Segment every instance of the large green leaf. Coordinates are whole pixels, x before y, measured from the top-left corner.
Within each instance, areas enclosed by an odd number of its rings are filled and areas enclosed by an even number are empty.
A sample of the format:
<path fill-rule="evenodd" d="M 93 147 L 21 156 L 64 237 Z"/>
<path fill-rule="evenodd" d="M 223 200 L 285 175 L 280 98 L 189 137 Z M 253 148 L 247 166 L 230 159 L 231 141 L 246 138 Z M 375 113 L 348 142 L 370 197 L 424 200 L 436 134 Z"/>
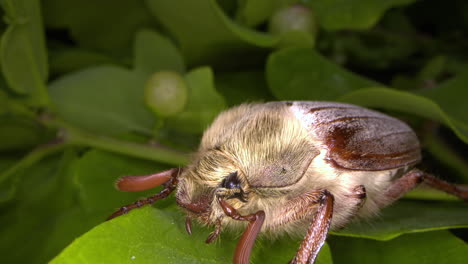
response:
<path fill-rule="evenodd" d="M 468 127 L 468 105 L 466 101 L 468 97 L 468 66 L 466 66 L 464 71 L 460 72 L 457 76 L 451 79 L 432 89 L 423 90 L 421 94 L 437 103 L 447 114 L 449 116 L 455 120 L 458 120 L 464 124 Z"/>
<path fill-rule="evenodd" d="M 2 204 L 0 220 L 3 223 L 0 229 L 0 252 L 2 255 L 2 262 L 9 263 L 45 263 L 48 259 L 42 258 L 42 251 L 45 246 L 50 243 L 49 239 L 49 235 L 54 229 L 58 214 L 73 203 L 73 198 L 71 186 L 71 175 L 67 173 L 68 170 L 74 157 L 74 153 L 69 152 L 62 155 L 54 156 L 46 159 L 42 162 L 33 166 L 28 170 L 22 171 L 14 176 L 22 179 L 18 184 L 16 198 L 7 204 Z"/>
<path fill-rule="evenodd" d="M 274 11 L 280 8 L 290 6 L 295 3 L 299 2 L 299 0 L 240 0 L 238 9 L 236 13 L 236 21 L 247 26 L 252 27 L 257 26 L 263 23 L 269 19 Z"/>
<path fill-rule="evenodd" d="M 155 163 L 131 158 L 100 151 L 89 151 L 82 158 L 77 158 L 75 152 L 69 150 L 61 157 L 53 156 L 16 175 L 23 179 L 18 183 L 16 199 L 7 204 L 3 204 L 1 208 L 2 212 L 0 219 L 5 225 L 0 229 L 0 252 L 7 263 L 46 263 L 74 239 L 96 225 L 102 222 L 118 207 L 132 202 L 142 196 L 147 196 L 155 190 L 137 193 L 124 193 L 116 190 L 113 183 L 118 176 L 129 175 L 146 174 L 167 168 Z M 4 168 L 13 161 L 1 159 L 0 168 Z"/>
<path fill-rule="evenodd" d="M 122 68 L 111 66 L 102 66 L 85 69 L 81 71 L 69 74 L 51 83 L 49 89 L 52 101 L 54 102 L 61 117 L 66 121 L 83 128 L 104 134 L 115 134 L 134 131 L 150 134 L 154 120 L 152 113 L 143 105 L 143 92 L 145 80 L 143 76 Z"/>
<path fill-rule="evenodd" d="M 339 96 L 356 89 L 374 86 L 378 85 L 377 83 L 354 74 L 344 69 L 318 54 L 315 50 L 308 48 L 288 48 L 272 53 L 268 59 L 266 71 L 267 81 L 272 92 L 278 99 L 285 100 L 334 100 Z"/>
<path fill-rule="evenodd" d="M 150 74 L 154 72 L 165 70 L 179 72 L 181 73 L 185 71 L 184 61 L 179 51 L 171 41 L 166 37 L 154 31 L 148 30 L 142 30 L 137 33 L 134 46 L 134 66 L 135 70 L 145 73 Z"/>
<path fill-rule="evenodd" d="M 78 239 L 50 263 L 78 263 L 82 262 L 97 263 L 208 263 L 230 263 L 237 239 L 228 234 L 222 234 L 219 242 L 208 245 L 204 242 L 211 230 L 195 225 L 194 233 L 190 236 L 186 233 L 182 213 L 174 205 L 160 210 L 148 207 L 137 210 L 96 227 Z M 254 250 L 253 260 L 271 263 L 284 263 L 290 260 L 298 246 L 297 241 L 286 240 L 284 241 L 257 243 L 262 245 L 259 249 Z M 325 247 L 319 263 L 332 263 L 327 247 Z"/>
<path fill-rule="evenodd" d="M 77 41 L 81 48 L 99 51 L 118 57 L 130 57 L 131 53 L 131 47 L 134 35 L 141 27 L 149 26 L 152 24 L 150 15 L 144 5 L 141 1 L 113 0 L 102 0 L 98 1 L 88 0 L 45 0 L 43 4 L 46 25 L 55 28 L 66 28 L 70 30 L 71 37 Z"/>
<path fill-rule="evenodd" d="M 0 3 L 5 12 L 9 26 L 2 36 L 0 46 L 0 63 L 3 74 L 10 88 L 16 92 L 25 95 L 29 95 L 34 104 L 44 105 L 48 103 L 48 99 L 45 84 L 48 74 L 47 54 L 45 44 L 43 27 L 39 1 L 33 0 L 2 0 Z"/>
<path fill-rule="evenodd" d="M 338 264 L 344 263 L 349 264 L 372 264 L 376 263 L 385 264 L 394 264 L 392 263 L 407 264 L 417 263 L 424 264 L 429 264 L 433 263 L 444 264 L 465 263 L 468 251 L 468 244 L 447 231 L 440 231 L 436 232 L 428 232 L 406 235 L 390 241 L 381 242 L 377 242 L 365 239 L 352 239 L 341 237 L 333 237 L 331 244 L 334 261 Z"/>
<path fill-rule="evenodd" d="M 353 224 L 336 233 L 342 235 L 369 238 L 380 240 L 386 240 L 394 238 L 402 234 L 433 230 L 437 230 L 455 228 L 468 228 L 468 204 L 460 202 L 412 201 L 398 201 L 396 204 L 383 210 L 381 215 L 373 219 L 360 221 Z"/>
<path fill-rule="evenodd" d="M 239 72 L 220 73 L 216 75 L 215 81 L 218 92 L 222 94 L 229 106 L 237 105 L 242 103 L 251 102 L 259 102 L 267 100 L 272 100 L 274 99 L 269 90 L 264 75 L 262 71 L 249 71 L 243 72 L 237 71 Z"/>
<path fill-rule="evenodd" d="M 118 177 L 126 175 L 135 175 L 146 174 L 166 169 L 166 167 L 156 163 L 127 157 L 106 152 L 93 150 L 88 152 L 82 157 L 74 162 L 71 172 L 73 174 L 74 188 L 74 192 L 70 192 L 63 198 L 70 198 L 74 197 L 75 202 L 74 206 L 65 210 L 61 210 L 57 215 L 57 220 L 53 232 L 49 233 L 49 241 L 43 250 L 44 259 L 49 260 L 60 252 L 64 247 L 70 243 L 76 238 L 98 224 L 103 223 L 108 216 L 119 207 L 132 202 L 142 197 L 148 196 L 158 190 L 151 190 L 143 192 L 132 193 L 128 193 L 117 191 L 114 186 L 114 182 Z"/>
<path fill-rule="evenodd" d="M 45 129 L 38 124 L 35 120 L 22 116 L 18 116 L 3 114 L 5 115 L 0 114 L 0 152 L 5 151 L 19 150 L 23 150 L 31 148 L 35 146 L 41 142 L 45 140 L 46 133 Z"/>
<path fill-rule="evenodd" d="M 235 23 L 224 14 L 218 5 L 215 0 L 201 0 L 197 1 L 185 0 L 174 1 L 168 0 L 145 0 L 152 13 L 168 30 L 177 39 L 179 44 L 188 64 L 203 64 L 211 62 L 216 62 L 217 64 L 232 65 L 245 64 L 245 62 L 263 55 L 259 47 L 271 47 L 277 44 L 278 38 L 243 27 Z M 239 56 L 243 56 L 241 61 Z"/>
<path fill-rule="evenodd" d="M 416 0 L 388 0 L 384 1 L 364 0 L 303 0 L 304 4 L 308 5 L 313 9 L 319 20 L 322 27 L 328 30 L 353 29 L 367 29 L 375 25 L 387 9 L 393 8 L 393 7 L 410 4 Z"/>
<path fill-rule="evenodd" d="M 101 53 L 80 48 L 68 47 L 62 48 L 57 48 L 50 51 L 49 53 L 50 59 L 49 57 L 50 71 L 52 76 L 62 76 L 66 74 L 86 68 L 96 66 L 110 64 L 116 64 L 116 61 L 111 57 Z"/>

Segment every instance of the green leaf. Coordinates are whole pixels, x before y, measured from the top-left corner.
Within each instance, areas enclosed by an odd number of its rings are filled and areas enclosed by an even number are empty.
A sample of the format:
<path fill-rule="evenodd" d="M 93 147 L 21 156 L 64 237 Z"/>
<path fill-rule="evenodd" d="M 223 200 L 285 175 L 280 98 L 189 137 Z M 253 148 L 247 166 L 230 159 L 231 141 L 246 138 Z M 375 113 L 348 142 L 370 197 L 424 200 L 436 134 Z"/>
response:
<path fill-rule="evenodd" d="M 184 111 L 177 115 L 166 120 L 170 127 L 175 128 L 179 131 L 183 131 L 191 133 L 200 133 L 204 131 L 217 115 L 221 111 L 226 107 L 223 96 L 219 95 L 214 86 L 213 73 L 211 69 L 207 67 L 202 67 L 190 71 L 185 77 L 189 90 L 189 97 L 187 105 Z"/>
<path fill-rule="evenodd" d="M 201 0 L 197 1 L 185 0 L 174 1 L 170 0 L 145 0 L 152 13 L 167 29 L 175 37 L 179 44 L 188 64 L 193 65 L 205 64 L 213 62 L 224 65 L 236 65 L 253 59 L 263 55 L 259 48 L 265 48 L 272 47 L 278 43 L 278 38 L 243 27 L 235 23 L 223 13 L 215 0 Z M 243 57 L 241 61 L 238 58 L 243 55 L 249 55 Z"/>
<path fill-rule="evenodd" d="M 143 133 L 150 134 L 153 123 L 153 115 L 149 110 L 145 108 L 143 101 L 144 77 L 122 68 L 111 66 L 101 66 L 86 69 L 81 71 L 69 74 L 51 83 L 49 87 L 50 96 L 56 107 L 60 115 L 64 120 L 82 128 L 92 131 L 108 135 L 135 131 Z"/>
<path fill-rule="evenodd" d="M 237 21 L 249 27 L 253 27 L 258 25 L 266 21 L 270 17 L 274 10 L 276 1 L 272 0 L 254 0 L 256 1 L 248 0 L 240 0 L 239 3 L 239 7 L 237 11 L 236 18 Z"/>
<path fill-rule="evenodd" d="M 363 239 L 353 239 L 341 237 L 333 237 L 331 240 L 331 245 L 334 261 L 338 264 L 342 263 L 351 264 L 357 263 L 362 264 L 372 264 L 376 263 L 385 264 L 395 263 L 404 264 L 416 263 L 425 264 L 435 263 L 442 264 L 465 263 L 468 250 L 468 244 L 464 242 L 447 231 L 440 231 L 436 232 L 428 232 L 406 235 L 390 241 L 383 242 L 379 242 Z"/>
<path fill-rule="evenodd" d="M 115 60 L 110 57 L 100 53 L 78 48 L 64 48 L 58 49 L 59 48 L 49 51 L 50 58 L 49 60 L 51 75 L 58 76 L 66 74 L 75 71 L 81 70 L 88 67 L 97 66 L 107 64 L 116 64 Z"/>
<path fill-rule="evenodd" d="M 368 29 L 376 24 L 384 13 L 386 11 L 391 8 L 409 4 L 415 2 L 415 0 L 388 0 L 384 1 L 364 0 L 304 0 L 303 3 L 310 6 L 318 17 L 318 20 L 323 28 L 327 30 L 356 29 Z"/>
<path fill-rule="evenodd" d="M 134 175 L 141 175 L 163 170 L 168 168 L 164 166 L 156 163 L 127 157 L 102 151 L 93 150 L 88 152 L 79 159 L 74 161 L 71 171 L 73 175 L 74 191 L 69 193 L 62 197 L 70 199 L 73 198 L 76 202 L 73 207 L 63 209 L 56 214 L 57 219 L 53 231 L 48 235 L 49 241 L 45 246 L 43 250 L 44 259 L 49 260 L 56 255 L 76 238 L 95 226 L 104 222 L 106 218 L 121 206 L 131 203 L 142 197 L 150 195 L 158 190 L 152 190 L 141 192 L 133 192 L 127 193 L 116 190 L 114 186 L 115 181 L 119 176 Z"/>
<path fill-rule="evenodd" d="M 112 0 L 102 0 L 98 1 L 88 0 L 45 0 L 44 5 L 45 23 L 51 27 L 56 28 L 66 28 L 70 30 L 71 37 L 76 40 L 81 48 L 103 52 L 119 58 L 124 57 L 130 57 L 131 53 L 131 47 L 134 35 L 141 27 L 151 26 L 152 20 L 150 15 L 142 1 Z"/>
<path fill-rule="evenodd" d="M 410 233 L 455 228 L 468 228 L 468 204 L 460 202 L 445 202 L 427 201 L 429 202 L 417 201 L 403 200 L 383 210 L 381 215 L 377 218 L 366 221 L 360 221 L 355 223 L 334 234 L 340 235 L 367 238 L 379 240 L 388 240 L 399 236 L 406 233 Z"/>
<path fill-rule="evenodd" d="M 143 175 L 168 169 L 167 165 L 165 165 L 133 158 L 98 150 L 93 150 L 88 152 L 81 158 L 76 163 L 74 167 L 75 181 L 80 193 L 80 204 L 97 220 L 96 224 L 100 223 L 118 208 L 124 205 L 135 201 L 136 199 L 150 195 L 158 191 L 154 189 L 142 192 L 122 192 L 117 190 L 114 184 L 117 179 L 124 176 L 133 175 Z"/>
<path fill-rule="evenodd" d="M 138 263 L 231 263 L 237 239 L 228 234 L 222 234 L 219 242 L 208 245 L 204 242 L 211 230 L 195 225 L 194 233 L 190 236 L 186 233 L 182 213 L 173 206 L 162 209 L 155 209 L 147 206 L 143 208 L 99 225 L 78 239 L 57 256 L 51 263 L 78 263 L 82 262 L 95 263 L 128 263 L 134 261 Z M 253 253 L 254 262 L 260 261 L 267 263 L 285 263 L 293 257 L 298 245 L 297 241 L 291 244 L 291 240 L 287 240 L 274 242 L 258 241 Z M 325 246 L 318 263 L 331 263 L 329 249 Z M 112 254 L 108 254 L 111 250 Z"/>
<path fill-rule="evenodd" d="M 9 263 L 45 263 L 48 259 L 41 258 L 42 251 L 43 247 L 49 243 L 49 235 L 54 228 L 57 214 L 72 203 L 73 197 L 70 192 L 71 175 L 66 173 L 74 157 L 74 153 L 68 152 L 62 155 L 56 155 L 45 159 L 42 163 L 34 165 L 28 170 L 23 171 L 14 176 L 23 179 L 18 183 L 16 199 L 7 204 L 2 205 L 0 220 L 3 224 L 0 228 L 0 252 L 2 255 L 2 262 Z"/>
<path fill-rule="evenodd" d="M 394 90 L 387 88 L 369 88 L 358 90 L 344 95 L 337 100 L 341 101 L 356 104 L 368 107 L 385 108 L 383 109 L 395 110 L 413 114 L 429 119 L 438 121 L 443 123 L 452 129 L 456 133 L 459 138 L 468 143 L 468 124 L 460 121 L 450 116 L 437 104 L 431 100 L 425 97 L 406 92 Z M 457 101 L 455 101 L 453 105 L 457 105 Z"/>
<path fill-rule="evenodd" d="M 134 48 L 135 57 L 134 66 L 135 70 L 147 74 L 160 71 L 173 71 L 183 73 L 185 69 L 184 61 L 179 51 L 168 38 L 156 32 L 148 30 L 142 30 L 137 33 Z"/>
<path fill-rule="evenodd" d="M 95 263 L 128 263 L 132 261 L 139 263 L 229 263 L 230 259 L 229 247 L 233 250 L 234 242 L 228 242 L 229 246 L 222 247 L 218 244 L 212 245 L 207 245 L 203 242 L 208 235 L 207 230 L 203 230 L 203 235 L 198 229 L 191 237 L 186 233 L 181 218 L 181 213 L 174 209 L 158 210 L 147 207 L 99 225 L 75 241 L 72 245 L 68 247 L 50 263 L 78 263 L 82 262 Z"/>
<path fill-rule="evenodd" d="M 229 106 L 239 105 L 241 103 L 272 100 L 275 98 L 271 94 L 266 83 L 265 77 L 263 71 L 237 71 L 239 72 L 220 73 L 216 75 L 215 81 L 218 92 L 222 94 Z"/>
<path fill-rule="evenodd" d="M 34 120 L 21 116 L 5 115 L 0 114 L 0 152 L 5 151 L 20 150 L 24 150 L 35 146 L 44 140 L 46 135 L 46 131 Z"/>
<path fill-rule="evenodd" d="M 48 75 L 47 53 L 46 50 L 39 2 L 35 0 L 2 0 L 0 2 L 6 14 L 9 26 L 2 36 L 0 46 L 0 61 L 3 74 L 10 88 L 17 93 L 30 96 L 34 104 L 43 105 L 48 104 L 48 98 L 45 85 Z"/>
<path fill-rule="evenodd" d="M 434 101 L 452 118 L 459 121 L 468 126 L 468 105 L 465 98 L 468 98 L 468 91 L 467 87 L 468 79 L 468 66 L 460 73 L 454 78 L 445 82 L 438 86 L 432 89 L 424 90 L 421 94 Z"/>
<path fill-rule="evenodd" d="M 69 149 L 61 157 L 56 155 L 45 159 L 41 162 L 15 175 L 23 179 L 17 185 L 17 199 L 3 206 L 0 219 L 5 225 L 0 230 L 0 252 L 7 263 L 46 263 L 74 239 L 94 226 L 103 222 L 116 208 L 134 201 L 142 196 L 155 192 L 155 190 L 135 193 L 125 193 L 117 191 L 114 187 L 114 181 L 118 176 L 145 174 L 168 168 L 159 164 L 100 151 L 89 151 L 78 159 L 75 152 Z M 1 159 L 0 168 L 12 163 Z"/>
<path fill-rule="evenodd" d="M 320 55 L 314 49 L 304 48 L 292 48 L 285 49 L 272 53 L 268 59 L 266 73 L 267 79 L 270 89 L 277 99 L 284 100 L 333 100 L 339 96 L 351 91 L 358 89 L 377 85 L 377 83 L 354 74 L 336 65 Z"/>
<path fill-rule="evenodd" d="M 423 144 L 425 149 L 434 157 L 440 162 L 449 168 L 453 170 L 454 174 L 452 171 L 445 173 L 450 175 L 451 179 L 456 179 L 463 182 L 468 183 L 468 165 L 466 161 L 463 156 L 450 146 L 446 141 L 435 134 L 429 134 L 423 138 Z"/>

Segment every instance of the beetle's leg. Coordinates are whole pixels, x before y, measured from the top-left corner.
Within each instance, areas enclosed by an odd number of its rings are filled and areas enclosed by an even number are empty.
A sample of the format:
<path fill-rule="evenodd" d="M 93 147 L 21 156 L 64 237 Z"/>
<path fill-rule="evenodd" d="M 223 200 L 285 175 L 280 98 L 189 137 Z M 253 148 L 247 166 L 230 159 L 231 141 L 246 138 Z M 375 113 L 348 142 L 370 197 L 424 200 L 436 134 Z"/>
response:
<path fill-rule="evenodd" d="M 188 215 L 186 218 L 185 225 L 186 232 L 190 235 L 192 235 L 192 224 L 191 219 Z"/>
<path fill-rule="evenodd" d="M 456 185 L 448 183 L 418 169 L 413 169 L 408 172 L 398 179 L 386 190 L 384 194 L 387 198 L 385 202 L 381 206 L 385 206 L 389 204 L 403 196 L 404 194 L 412 189 L 422 182 L 423 182 L 432 187 L 448 193 L 452 195 L 456 196 L 468 202 L 468 189 L 464 189 Z"/>
<path fill-rule="evenodd" d="M 332 194 L 326 190 L 323 190 L 320 197 L 318 202 L 319 204 L 318 208 L 311 225 L 309 227 L 306 235 L 300 246 L 298 251 L 295 257 L 291 260 L 290 264 L 299 264 L 314 263 L 317 256 L 319 252 L 325 241 L 331 222 L 333 212 L 334 198 Z"/>
<path fill-rule="evenodd" d="M 249 223 L 246 229 L 242 235 L 235 249 L 233 264 L 248 264 L 250 261 L 250 255 L 255 241 L 257 236 L 260 231 L 262 226 L 265 219 L 265 213 L 261 210 L 253 214 L 248 215 L 244 216 L 240 215 L 235 208 L 234 208 L 221 198 L 222 197 L 217 196 L 217 199 L 223 210 L 226 215 L 236 220 L 244 221 L 248 221 Z"/>
<path fill-rule="evenodd" d="M 221 219 L 220 217 L 216 222 L 215 225 L 215 230 L 212 232 L 210 234 L 206 240 L 205 243 L 209 244 L 216 240 L 219 236 L 221 232 L 222 228 Z"/>
<path fill-rule="evenodd" d="M 161 185 L 170 180 L 173 176 L 179 173 L 180 169 L 176 168 L 175 168 L 149 175 L 131 176 L 126 176 L 118 179 L 115 184 L 117 189 L 122 191 L 131 192 L 147 190 Z"/>
<path fill-rule="evenodd" d="M 148 204 L 152 204 L 158 200 L 160 200 L 166 198 L 176 187 L 178 181 L 177 178 L 177 173 L 178 172 L 174 171 L 171 176 L 171 178 L 167 181 L 163 183 L 164 188 L 160 192 L 149 197 L 144 199 L 139 200 L 133 203 L 128 205 L 121 208 L 115 212 L 109 217 L 106 219 L 108 220 L 129 212 L 130 210 L 141 207 Z"/>

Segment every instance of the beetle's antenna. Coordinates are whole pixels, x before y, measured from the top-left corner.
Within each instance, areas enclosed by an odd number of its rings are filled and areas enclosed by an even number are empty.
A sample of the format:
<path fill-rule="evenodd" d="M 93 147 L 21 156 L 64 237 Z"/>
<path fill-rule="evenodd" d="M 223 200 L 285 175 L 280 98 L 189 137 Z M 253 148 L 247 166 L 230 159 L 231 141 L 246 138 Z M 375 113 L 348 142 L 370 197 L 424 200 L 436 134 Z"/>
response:
<path fill-rule="evenodd" d="M 178 168 L 173 168 L 168 170 L 167 170 L 153 174 L 136 176 L 127 176 L 119 178 L 115 183 L 116 188 L 121 191 L 129 192 L 133 192 L 147 190 L 161 185 L 168 181 L 172 178 L 174 174 L 177 174 L 182 170 Z"/>
<path fill-rule="evenodd" d="M 163 183 L 164 188 L 160 192 L 149 197 L 144 199 L 139 200 L 133 203 L 126 206 L 122 207 L 105 220 L 109 220 L 116 217 L 127 213 L 131 210 L 141 207 L 148 204 L 152 204 L 157 201 L 165 198 L 174 191 L 177 185 L 178 181 L 177 177 L 180 170 L 178 169 L 171 169 L 171 178 L 167 181 Z"/>

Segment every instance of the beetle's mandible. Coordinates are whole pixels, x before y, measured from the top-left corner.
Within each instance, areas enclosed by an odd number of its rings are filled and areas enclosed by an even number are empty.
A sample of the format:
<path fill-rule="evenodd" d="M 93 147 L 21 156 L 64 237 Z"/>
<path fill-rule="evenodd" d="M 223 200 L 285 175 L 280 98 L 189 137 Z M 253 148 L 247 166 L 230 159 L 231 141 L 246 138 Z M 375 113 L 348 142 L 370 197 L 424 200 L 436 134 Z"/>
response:
<path fill-rule="evenodd" d="M 175 189 L 177 202 L 187 213 L 186 231 L 191 232 L 191 219 L 196 219 L 203 224 L 215 226 L 214 232 L 207 239 L 208 243 L 214 241 L 223 229 L 236 228 L 245 229 L 234 254 L 234 263 L 249 263 L 250 255 L 257 235 L 261 233 L 276 235 L 283 233 L 297 234 L 305 237 L 291 263 L 313 263 L 330 229 L 341 228 L 354 218 L 371 216 L 422 182 L 468 201 L 468 190 L 443 181 L 414 168 L 421 158 L 419 141 L 411 128 L 401 121 L 381 113 L 354 105 L 330 102 L 293 101 L 241 105 L 221 113 L 205 132 L 198 150 L 189 165 L 182 169 L 173 169 L 150 175 L 122 177 L 117 183 L 118 189 L 125 191 L 137 191 L 165 185 L 161 192 L 122 208 L 113 214 L 110 218 L 126 213 L 130 210 L 166 197 Z"/>

